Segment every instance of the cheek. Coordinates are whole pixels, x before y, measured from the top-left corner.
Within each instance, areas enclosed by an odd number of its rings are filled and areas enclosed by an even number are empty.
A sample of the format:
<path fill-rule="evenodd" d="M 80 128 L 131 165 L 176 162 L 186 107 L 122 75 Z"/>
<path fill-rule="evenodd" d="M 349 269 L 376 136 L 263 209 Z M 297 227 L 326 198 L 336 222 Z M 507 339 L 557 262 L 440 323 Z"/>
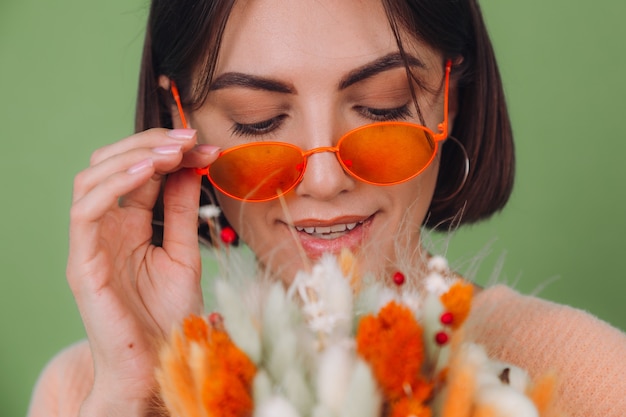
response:
<path fill-rule="evenodd" d="M 410 204 L 416 204 L 420 207 L 425 207 L 424 211 L 430 206 L 436 185 L 439 171 L 439 167 L 440 153 L 438 153 L 436 157 L 428 168 L 425 170 L 418 176 L 407 183 L 408 189 L 405 193 L 406 197 L 411 199 Z"/>

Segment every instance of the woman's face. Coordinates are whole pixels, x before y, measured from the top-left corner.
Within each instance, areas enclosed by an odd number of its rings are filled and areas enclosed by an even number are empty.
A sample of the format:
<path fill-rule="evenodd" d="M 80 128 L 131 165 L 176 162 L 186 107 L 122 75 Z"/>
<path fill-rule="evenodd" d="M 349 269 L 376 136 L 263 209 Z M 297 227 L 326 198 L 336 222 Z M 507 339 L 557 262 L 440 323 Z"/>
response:
<path fill-rule="evenodd" d="M 289 142 L 305 150 L 335 145 L 340 137 L 352 128 L 382 120 L 402 120 L 421 123 L 412 99 L 405 69 L 398 55 L 398 48 L 382 6 L 378 1 L 336 0 L 297 1 L 289 0 L 242 0 L 236 4 L 226 27 L 215 74 L 214 86 L 205 104 L 190 116 L 191 125 L 198 130 L 202 141 L 225 149 L 243 143 L 268 140 Z M 396 245 L 419 251 L 419 233 L 433 194 L 438 170 L 438 158 L 421 174 L 412 180 L 393 186 L 376 186 L 360 182 L 345 173 L 333 153 L 326 152 L 310 155 L 302 182 L 280 200 L 249 204 L 218 194 L 219 202 L 229 221 L 255 253 L 260 261 L 287 282 L 304 266 L 302 259 L 316 259 L 326 252 L 338 253 L 344 246 L 356 253 L 363 269 L 391 269 L 397 260 Z M 433 131 L 443 118 L 443 59 L 439 54 L 422 44 L 405 40 L 405 50 L 421 63 L 412 70 L 429 89 L 415 88 L 423 118 Z"/>

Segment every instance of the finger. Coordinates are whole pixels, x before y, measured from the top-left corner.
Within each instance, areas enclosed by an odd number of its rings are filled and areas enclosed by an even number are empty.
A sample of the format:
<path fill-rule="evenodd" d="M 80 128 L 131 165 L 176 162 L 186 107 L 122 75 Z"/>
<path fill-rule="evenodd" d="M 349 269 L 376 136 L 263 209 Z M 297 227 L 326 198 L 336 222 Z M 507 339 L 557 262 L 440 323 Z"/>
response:
<path fill-rule="evenodd" d="M 218 156 L 221 148 L 211 145 L 201 144 L 196 146 L 184 154 L 181 166 L 185 168 L 203 168 L 213 163 Z"/>
<path fill-rule="evenodd" d="M 135 165 L 147 159 L 152 159 L 155 171 L 162 174 L 168 173 L 178 169 L 183 157 L 182 145 L 178 144 L 161 146 L 154 148 L 141 148 L 133 149 L 121 154 L 116 154 L 81 172 L 75 177 L 73 202 L 81 198 L 92 189 L 114 173 L 128 170 Z"/>
<path fill-rule="evenodd" d="M 77 261 L 83 263 L 88 263 L 97 256 L 100 239 L 100 229 L 102 218 L 113 210 L 118 209 L 117 204 L 120 197 L 140 187 L 151 179 L 154 174 L 154 165 L 152 159 L 147 159 L 135 165 L 131 169 L 113 174 L 86 194 L 80 199 L 73 203 L 70 213 L 70 262 Z M 149 226 L 152 213 L 146 213 L 144 222 Z M 137 235 L 143 230 L 136 230 Z"/>
<path fill-rule="evenodd" d="M 156 202 L 161 186 L 162 175 L 155 175 L 148 183 L 122 197 L 120 202 L 120 206 L 127 207 L 135 207 L 151 210 Z M 199 145 L 182 155 L 182 162 L 172 169 L 164 170 L 160 170 L 157 165 L 155 169 L 157 173 L 169 173 L 173 171 L 178 171 L 181 167 L 192 168 L 205 167 L 214 161 L 217 157 L 219 148 L 207 145 Z"/>
<path fill-rule="evenodd" d="M 198 220 L 198 211 L 201 183 L 201 178 L 192 169 L 183 169 L 169 176 L 164 191 L 164 232 L 163 247 L 172 259 L 181 264 L 190 266 L 199 272 L 199 250 L 197 230 Z"/>
<path fill-rule="evenodd" d="M 171 130 L 160 128 L 154 128 L 136 134 L 104 147 L 97 150 L 91 155 L 90 165 L 96 165 L 107 159 L 119 154 L 123 154 L 133 149 L 140 148 L 153 148 L 177 144 L 182 146 L 183 153 L 193 148 L 197 141 L 197 135 L 195 130 L 191 129 L 177 129 Z"/>

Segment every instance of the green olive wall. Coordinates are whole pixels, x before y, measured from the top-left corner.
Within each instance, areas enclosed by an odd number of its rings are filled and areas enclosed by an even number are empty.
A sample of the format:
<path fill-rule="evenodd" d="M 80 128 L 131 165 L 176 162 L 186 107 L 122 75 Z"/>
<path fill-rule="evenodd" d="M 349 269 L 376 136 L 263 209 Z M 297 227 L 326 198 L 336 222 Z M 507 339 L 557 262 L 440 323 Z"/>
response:
<path fill-rule="evenodd" d="M 434 246 L 445 252 L 458 269 L 487 284 L 493 275 L 525 292 L 585 309 L 620 328 L 626 329 L 624 255 L 626 231 L 626 134 L 624 130 L 626 83 L 626 27 L 623 23 L 626 3 L 604 0 L 592 2 L 482 0 L 483 9 L 499 58 L 517 140 L 518 173 L 515 191 L 508 208 L 488 222 L 457 231 L 451 238 L 433 234 Z M 58 350 L 85 336 L 80 319 L 64 277 L 72 177 L 87 165 L 92 150 L 131 134 L 139 57 L 148 5 L 147 0 L 110 0 L 106 2 L 3 0 L 0 4 L 0 187 L 2 191 L 0 227 L 0 416 L 25 415 L 29 396 L 41 368 Z"/>

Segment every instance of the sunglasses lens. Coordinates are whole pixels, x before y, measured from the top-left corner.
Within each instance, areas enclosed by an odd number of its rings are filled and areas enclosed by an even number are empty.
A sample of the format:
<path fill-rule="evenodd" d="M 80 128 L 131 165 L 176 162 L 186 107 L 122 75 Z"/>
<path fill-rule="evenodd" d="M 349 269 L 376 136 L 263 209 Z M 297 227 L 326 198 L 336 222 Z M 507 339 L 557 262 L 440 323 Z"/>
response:
<path fill-rule="evenodd" d="M 406 123 L 380 123 L 359 128 L 345 136 L 339 146 L 339 155 L 346 169 L 363 181 L 380 185 L 388 185 L 403 182 L 419 174 L 433 160 L 436 149 L 436 143 L 430 134 L 419 126 Z"/>
<path fill-rule="evenodd" d="M 288 191 L 298 182 L 304 167 L 304 161 L 300 150 L 296 147 L 281 143 L 260 143 L 253 144 L 232 148 L 224 152 L 209 168 L 209 178 L 215 187 L 223 193 L 242 200 L 251 201 L 263 201 L 268 200 Z"/>

